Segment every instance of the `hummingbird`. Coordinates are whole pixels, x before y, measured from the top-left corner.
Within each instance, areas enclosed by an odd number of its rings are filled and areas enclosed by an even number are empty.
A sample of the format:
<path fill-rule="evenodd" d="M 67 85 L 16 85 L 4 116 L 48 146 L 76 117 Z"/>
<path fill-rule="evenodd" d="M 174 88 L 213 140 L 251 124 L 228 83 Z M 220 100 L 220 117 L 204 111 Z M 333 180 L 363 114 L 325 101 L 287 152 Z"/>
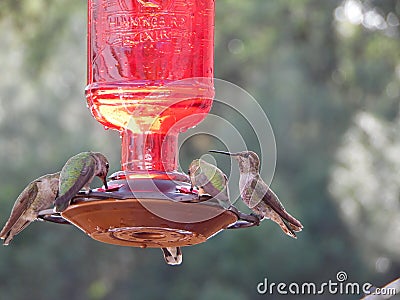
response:
<path fill-rule="evenodd" d="M 259 225 L 260 219 L 258 216 L 245 214 L 241 212 L 231 204 L 229 196 L 228 185 L 228 177 L 216 166 L 201 159 L 195 159 L 189 166 L 188 172 L 191 183 L 191 191 L 195 187 L 197 187 L 199 191 L 199 198 L 203 195 L 210 195 L 212 198 L 217 200 L 219 205 L 224 208 L 232 211 L 242 220 Z"/>
<path fill-rule="evenodd" d="M 162 252 L 163 252 L 164 258 L 167 264 L 170 265 L 180 265 L 182 262 L 183 257 L 182 256 L 182 252 L 180 247 L 167 247 L 165 248 L 161 248 Z"/>
<path fill-rule="evenodd" d="M 225 208 L 229 208 L 231 204 L 229 200 L 229 196 L 227 186 L 228 179 L 226 175 L 218 168 L 214 165 L 207 162 L 201 159 L 195 159 L 189 166 L 188 174 L 190 178 L 191 184 L 191 191 L 195 187 L 197 187 L 199 191 L 199 197 L 203 195 L 207 194 L 217 200 L 219 205 Z"/>
<path fill-rule="evenodd" d="M 53 207 L 58 191 L 60 172 L 52 174 L 48 174 L 40 177 L 29 183 L 25 189 L 21 193 L 18 197 L 12 209 L 10 217 L 3 228 L 0 233 L 0 238 L 4 240 L 2 244 L 8 245 L 14 237 L 24 229 L 32 222 L 36 220 L 40 211 Z"/>
<path fill-rule="evenodd" d="M 251 210 L 262 218 L 268 218 L 277 223 L 286 234 L 294 238 L 297 238 L 295 232 L 301 231 L 303 227 L 301 223 L 287 212 L 279 200 L 277 196 L 261 178 L 259 173 L 260 161 L 258 155 L 252 151 L 244 151 L 236 153 L 232 153 L 214 150 L 210 150 L 209 152 L 218 153 L 229 155 L 238 161 L 240 174 L 239 186 L 241 197 L 244 202 Z"/>
<path fill-rule="evenodd" d="M 66 162 L 61 171 L 59 185 L 59 193 L 58 197 L 55 201 L 55 212 L 63 212 L 68 206 L 72 198 L 83 188 L 88 194 L 90 191 L 90 184 L 94 178 L 97 176 L 102 179 L 105 189 L 108 189 L 106 178 L 108 173 L 109 165 L 107 158 L 103 154 L 96 152 L 82 152 L 72 157 Z"/>

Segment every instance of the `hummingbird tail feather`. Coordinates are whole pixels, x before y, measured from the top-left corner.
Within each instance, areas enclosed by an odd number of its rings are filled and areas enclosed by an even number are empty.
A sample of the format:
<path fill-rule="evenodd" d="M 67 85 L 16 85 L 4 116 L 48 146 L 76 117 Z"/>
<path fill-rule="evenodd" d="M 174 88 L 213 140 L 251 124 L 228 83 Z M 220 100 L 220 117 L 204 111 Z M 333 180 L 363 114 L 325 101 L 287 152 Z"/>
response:
<path fill-rule="evenodd" d="M 9 235 L 9 231 L 10 230 L 6 231 L 6 228 L 8 224 L 8 222 L 4 227 L 0 233 L 0 238 L 4 240 L 5 238 L 6 240 L 8 233 Z"/>
<path fill-rule="evenodd" d="M 7 231 L 4 230 L 5 228 L 3 230 L 1 233 L 1 239 L 3 239 L 3 245 L 6 246 L 13 240 L 14 236 L 18 234 L 28 226 L 31 222 L 30 220 L 25 220 L 20 218 L 15 224 L 7 229 Z"/>
<path fill-rule="evenodd" d="M 161 248 L 162 252 L 163 252 L 164 258 L 167 264 L 170 265 L 180 265 L 182 262 L 182 253 L 180 247 L 168 247 L 166 248 Z"/>
<path fill-rule="evenodd" d="M 282 210 L 284 211 L 281 213 L 278 212 L 282 219 L 286 221 L 286 222 L 290 224 L 290 228 L 297 232 L 302 230 L 303 226 L 300 221 L 299 221 L 288 213 L 286 210 Z"/>
<path fill-rule="evenodd" d="M 292 237 L 293 238 L 297 239 L 297 237 L 290 223 L 288 223 L 288 221 L 284 219 L 280 219 L 282 220 L 282 223 L 279 224 L 284 232 L 288 235 Z"/>
<path fill-rule="evenodd" d="M 293 231 L 298 232 L 302 231 L 302 228 L 304 227 L 300 227 L 295 225 L 291 223 L 289 223 L 289 225 Z"/>
<path fill-rule="evenodd" d="M 12 239 L 13 239 L 13 235 L 9 234 L 12 232 L 8 232 L 6 236 L 4 238 L 3 244 L 4 246 L 8 246 Z M 3 240 L 3 237 L 2 238 Z"/>
<path fill-rule="evenodd" d="M 301 231 L 302 226 L 300 227 L 295 224 L 294 224 L 290 221 L 295 218 L 291 217 L 291 218 L 282 217 L 282 214 L 274 211 L 270 217 L 272 221 L 273 221 L 278 224 L 285 233 L 293 238 L 297 239 L 295 232 L 300 231 Z M 300 224 L 301 225 L 300 221 L 295 220 Z"/>

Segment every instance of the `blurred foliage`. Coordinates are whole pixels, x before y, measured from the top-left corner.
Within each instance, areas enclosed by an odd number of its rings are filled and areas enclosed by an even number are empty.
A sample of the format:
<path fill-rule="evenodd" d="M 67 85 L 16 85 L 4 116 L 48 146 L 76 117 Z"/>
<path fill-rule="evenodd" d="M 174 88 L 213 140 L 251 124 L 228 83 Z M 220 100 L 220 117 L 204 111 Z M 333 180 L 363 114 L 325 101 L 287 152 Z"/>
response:
<path fill-rule="evenodd" d="M 338 270 L 345 270 L 352 282 L 370 282 L 379 287 L 400 274 L 399 246 L 399 196 L 398 167 L 400 163 L 398 129 L 400 85 L 400 52 L 399 29 L 400 1 L 391 0 L 373 1 L 350 0 L 346 1 L 294 0 L 269 1 L 217 0 L 215 60 L 216 77 L 235 83 L 251 93 L 258 101 L 270 119 L 276 138 L 278 158 L 275 178 L 271 184 L 289 211 L 303 222 L 305 228 L 296 241 L 286 237 L 275 224 L 265 221 L 260 227 L 221 233 L 206 243 L 184 249 L 184 263 L 179 267 L 166 266 L 158 249 L 126 248 L 101 244 L 86 237 L 76 228 L 36 222 L 16 238 L 10 246 L 0 249 L 0 289 L 6 299 L 131 299 L 252 299 L 257 297 L 256 285 L 266 277 L 272 282 L 320 282 L 334 279 Z M 1 0 L 0 5 L 0 66 L 0 169 L 0 220 L 6 221 L 15 198 L 28 182 L 42 174 L 60 169 L 67 158 L 78 152 L 90 149 L 104 152 L 110 159 L 113 172 L 119 167 L 120 142 L 117 132 L 105 131 L 90 115 L 83 95 L 86 67 L 86 2 L 74 0 Z M 188 140 L 186 150 L 181 152 L 182 160 L 186 166 L 192 157 L 218 145 L 207 138 Z M 256 141 L 249 135 L 249 147 L 258 151 Z M 214 107 L 214 113 L 224 114 L 222 107 Z M 272 294 L 269 299 L 280 298 Z"/>
<path fill-rule="evenodd" d="M 400 152 L 400 118 L 392 122 L 385 121 L 378 117 L 366 112 L 362 112 L 356 115 L 352 126 L 345 135 L 342 145 L 337 154 L 338 163 L 333 167 L 331 189 L 337 200 L 344 220 L 349 226 L 366 258 L 370 258 L 379 269 L 385 271 L 389 266 L 391 260 L 400 261 L 400 240 L 392 237 L 400 236 L 400 178 L 394 175 L 400 173 L 400 161 L 398 157 Z"/>

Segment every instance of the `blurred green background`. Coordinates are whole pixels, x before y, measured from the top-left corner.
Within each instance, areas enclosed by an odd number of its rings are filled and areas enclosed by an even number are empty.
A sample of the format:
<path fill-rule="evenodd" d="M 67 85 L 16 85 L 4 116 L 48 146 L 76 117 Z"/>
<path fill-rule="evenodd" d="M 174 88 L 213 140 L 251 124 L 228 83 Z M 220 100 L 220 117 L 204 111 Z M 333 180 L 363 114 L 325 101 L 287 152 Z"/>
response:
<path fill-rule="evenodd" d="M 15 238 L 11 245 L 0 249 L 0 283 L 1 299 L 221 299 L 279 299 L 279 294 L 259 296 L 255 286 L 266 278 L 271 282 L 325 282 L 335 280 L 337 271 L 346 271 L 351 282 L 368 282 L 380 286 L 400 276 L 400 50 L 399 29 L 400 1 L 390 0 L 346 1 L 294 0 L 267 1 L 216 0 L 215 77 L 235 83 L 250 92 L 258 101 L 268 116 L 274 130 L 278 153 L 276 171 L 272 186 L 288 210 L 301 220 L 305 228 L 296 241 L 285 236 L 276 224 L 265 220 L 260 227 L 221 233 L 206 243 L 184 249 L 184 262 L 179 268 L 165 265 L 159 249 L 128 248 L 102 244 L 90 239 L 75 227 L 36 222 Z M 93 150 L 104 152 L 111 160 L 111 172 L 119 169 L 120 140 L 117 132 L 107 131 L 91 117 L 83 95 L 86 79 L 86 0 L 0 0 L 0 122 L 0 224 L 5 222 L 16 198 L 28 182 L 40 175 L 60 169 L 67 158 L 80 151 Z M 212 144 L 197 143 L 204 147 L 195 151 L 181 151 L 183 162 L 211 148 Z M 326 295 L 317 299 L 356 299 L 361 296 Z M 312 296 L 300 295 L 292 298 L 308 300 Z"/>

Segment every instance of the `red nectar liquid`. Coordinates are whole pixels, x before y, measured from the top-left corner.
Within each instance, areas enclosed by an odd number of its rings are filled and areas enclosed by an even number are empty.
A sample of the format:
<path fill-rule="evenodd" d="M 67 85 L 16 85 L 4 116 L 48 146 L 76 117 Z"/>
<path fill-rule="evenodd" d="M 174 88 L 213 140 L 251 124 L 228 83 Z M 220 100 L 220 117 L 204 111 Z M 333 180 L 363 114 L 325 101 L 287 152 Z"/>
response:
<path fill-rule="evenodd" d="M 122 159 L 122 168 L 126 170 L 138 170 L 175 171 L 177 166 L 176 154 L 176 141 L 178 133 L 196 125 L 205 118 L 211 107 L 214 95 L 213 78 L 214 4 L 214 0 L 88 0 L 88 63 L 86 97 L 90 110 L 95 118 L 106 127 L 121 131 L 123 140 Z"/>

